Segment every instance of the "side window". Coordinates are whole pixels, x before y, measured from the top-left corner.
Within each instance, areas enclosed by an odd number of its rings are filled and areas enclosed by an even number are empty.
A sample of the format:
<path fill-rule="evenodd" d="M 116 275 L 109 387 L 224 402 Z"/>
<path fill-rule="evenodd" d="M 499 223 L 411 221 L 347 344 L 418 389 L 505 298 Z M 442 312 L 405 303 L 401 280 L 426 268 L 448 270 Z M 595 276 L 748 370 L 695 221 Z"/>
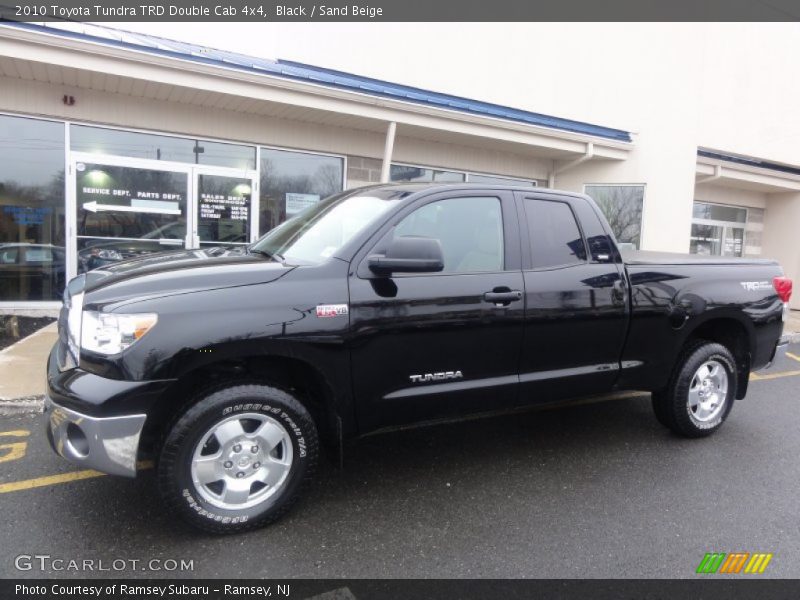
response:
<path fill-rule="evenodd" d="M 504 270 L 504 247 L 502 214 L 500 199 L 495 197 L 464 197 L 447 199 L 428 204 L 416 210 L 405 218 L 395 227 L 394 236 L 421 236 L 439 239 L 442 246 L 444 257 L 444 273 L 460 273 Z"/>
<path fill-rule="evenodd" d="M 541 268 L 563 266 L 582 262 L 586 260 L 586 249 L 576 221 L 571 209 L 568 204 L 564 202 L 543 200 L 526 200 L 525 208 L 530 236 L 533 268 Z"/>
<path fill-rule="evenodd" d="M 28 246 L 26 254 L 26 263 L 53 263 L 53 255 L 51 250 L 47 248 L 35 248 Z"/>
<path fill-rule="evenodd" d="M 0 264 L 16 264 L 18 256 L 18 248 L 9 248 L 11 249 L 0 250 Z"/>

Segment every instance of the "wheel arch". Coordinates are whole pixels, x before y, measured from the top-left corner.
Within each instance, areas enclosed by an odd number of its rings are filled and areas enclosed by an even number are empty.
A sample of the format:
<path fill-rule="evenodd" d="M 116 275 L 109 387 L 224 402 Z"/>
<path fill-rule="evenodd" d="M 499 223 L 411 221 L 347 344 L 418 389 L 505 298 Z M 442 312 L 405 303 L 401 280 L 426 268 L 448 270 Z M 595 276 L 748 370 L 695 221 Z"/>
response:
<path fill-rule="evenodd" d="M 739 313 L 733 312 L 710 314 L 707 317 L 692 324 L 691 328 L 687 330 L 683 343 L 682 348 L 698 340 L 705 340 L 723 345 L 730 351 L 736 361 L 737 373 L 736 399 L 743 399 L 747 391 L 755 341 L 755 336 L 752 323 Z"/>
<path fill-rule="evenodd" d="M 334 448 L 340 453 L 345 426 L 353 426 L 340 398 L 336 394 L 334 385 L 324 373 L 309 362 L 298 357 L 277 354 L 229 357 L 215 362 L 206 362 L 183 373 L 162 394 L 149 413 L 142 436 L 140 455 L 144 458 L 152 456 L 172 423 L 188 408 L 202 391 L 230 383 L 258 382 L 279 387 L 293 394 L 309 411 L 317 426 L 321 441 Z"/>

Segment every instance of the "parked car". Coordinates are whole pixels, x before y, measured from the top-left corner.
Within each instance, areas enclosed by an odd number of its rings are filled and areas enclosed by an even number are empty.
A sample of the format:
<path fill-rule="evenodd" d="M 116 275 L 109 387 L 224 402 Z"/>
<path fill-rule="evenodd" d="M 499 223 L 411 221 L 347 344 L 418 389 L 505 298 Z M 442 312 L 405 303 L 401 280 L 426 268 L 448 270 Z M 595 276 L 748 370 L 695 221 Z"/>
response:
<path fill-rule="evenodd" d="M 63 247 L 45 244 L 8 243 L 0 245 L 0 299 L 61 299 L 65 284 L 65 255 Z"/>
<path fill-rule="evenodd" d="M 621 390 L 650 390 L 656 419 L 678 435 L 697 439 L 718 430 L 747 390 L 749 374 L 770 364 L 786 347 L 783 324 L 792 284 L 772 260 L 638 253 L 621 256 L 604 217 L 589 196 L 543 189 L 472 185 L 399 184 L 349 190 L 322 201 L 238 252 L 221 250 L 181 251 L 124 261 L 72 279 L 59 322 L 60 337 L 49 358 L 45 422 L 54 451 L 77 464 L 118 475 L 136 476 L 138 459 L 155 458 L 160 492 L 171 510 L 199 528 L 215 532 L 239 531 L 263 525 L 285 513 L 312 477 L 321 445 L 336 453 L 344 440 L 387 428 Z"/>
<path fill-rule="evenodd" d="M 124 260 L 138 257 L 153 253 L 173 250 L 177 247 L 182 247 L 185 241 L 186 231 L 185 222 L 177 222 L 165 225 L 143 235 L 138 239 L 110 239 L 96 238 L 88 241 L 88 245 L 78 251 L 79 268 L 80 272 L 92 270 Z M 221 238 L 217 237 L 211 227 L 205 224 L 200 224 L 198 232 L 202 240 L 217 239 L 215 243 L 233 245 L 247 242 L 246 236 L 242 233 L 231 233 Z"/>

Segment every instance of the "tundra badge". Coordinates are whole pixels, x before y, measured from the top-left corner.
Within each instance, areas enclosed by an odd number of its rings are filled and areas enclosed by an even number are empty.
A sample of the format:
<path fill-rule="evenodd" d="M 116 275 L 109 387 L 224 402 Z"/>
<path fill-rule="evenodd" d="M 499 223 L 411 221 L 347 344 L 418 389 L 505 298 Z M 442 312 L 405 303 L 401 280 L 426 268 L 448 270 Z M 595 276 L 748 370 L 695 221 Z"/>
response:
<path fill-rule="evenodd" d="M 413 383 L 423 383 L 431 381 L 454 380 L 463 378 L 463 373 L 459 370 L 457 371 L 450 371 L 433 373 L 429 373 L 422 375 L 410 375 L 409 378 Z"/>

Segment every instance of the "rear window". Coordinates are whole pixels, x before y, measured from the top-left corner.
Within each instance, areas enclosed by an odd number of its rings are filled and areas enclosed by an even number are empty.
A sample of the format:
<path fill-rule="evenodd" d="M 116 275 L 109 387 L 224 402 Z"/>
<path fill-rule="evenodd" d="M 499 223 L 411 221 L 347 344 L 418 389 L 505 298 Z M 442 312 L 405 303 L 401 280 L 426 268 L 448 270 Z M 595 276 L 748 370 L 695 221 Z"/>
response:
<path fill-rule="evenodd" d="M 585 245 L 575 218 L 569 205 L 563 202 L 544 200 L 526 200 L 525 209 L 530 236 L 533 269 L 564 266 L 584 262 L 587 258 Z"/>

